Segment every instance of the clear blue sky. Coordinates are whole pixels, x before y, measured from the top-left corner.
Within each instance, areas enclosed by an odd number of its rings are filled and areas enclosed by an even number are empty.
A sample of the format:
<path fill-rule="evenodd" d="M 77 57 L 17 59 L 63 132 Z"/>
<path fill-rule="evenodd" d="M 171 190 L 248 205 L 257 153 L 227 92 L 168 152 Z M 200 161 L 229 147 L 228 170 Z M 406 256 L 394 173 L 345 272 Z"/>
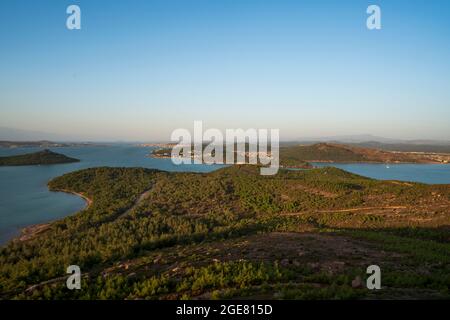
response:
<path fill-rule="evenodd" d="M 231 128 L 279 128 L 283 139 L 295 139 L 300 137 L 351 134 L 371 134 L 396 138 L 419 138 L 450 139 L 450 1 L 442 0 L 339 1 L 235 0 L 177 0 L 115 1 L 87 0 L 83 1 L 49 0 L 42 1 L 2 0 L 0 4 L 0 126 L 50 132 L 83 139 L 168 140 L 173 129 L 181 127 L 192 128 L 193 120 L 203 120 L 206 127 Z M 369 4 L 378 4 L 382 11 L 382 30 L 372 32 L 366 28 L 366 9 Z M 82 29 L 77 31 L 66 30 L 66 7 L 71 4 L 80 5 L 82 13 Z"/>

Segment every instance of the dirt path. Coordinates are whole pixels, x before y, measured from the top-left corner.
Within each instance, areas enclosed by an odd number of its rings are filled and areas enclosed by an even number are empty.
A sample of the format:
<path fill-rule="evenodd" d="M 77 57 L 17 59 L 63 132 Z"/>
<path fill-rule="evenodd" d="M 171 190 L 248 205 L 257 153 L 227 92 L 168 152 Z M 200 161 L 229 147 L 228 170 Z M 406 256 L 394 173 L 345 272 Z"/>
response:
<path fill-rule="evenodd" d="M 313 212 L 322 213 L 328 213 L 347 212 L 354 212 L 372 210 L 386 210 L 401 209 L 405 209 L 408 207 L 406 206 L 375 206 L 371 207 L 362 207 L 346 209 L 323 210 L 318 210 Z M 301 215 L 305 214 L 310 212 L 297 212 L 295 213 L 283 213 L 282 215 L 290 216 Z"/>
<path fill-rule="evenodd" d="M 363 207 L 347 209 L 329 210 L 321 210 L 317 212 L 323 213 L 342 212 L 351 212 L 369 210 L 383 210 L 388 209 L 386 210 L 393 209 L 405 209 L 408 207 L 406 206 L 376 206 L 372 207 Z"/>
<path fill-rule="evenodd" d="M 151 188 L 147 190 L 139 196 L 132 206 L 119 216 L 118 218 L 122 218 L 127 215 L 131 213 L 133 209 L 135 209 L 142 201 L 146 199 L 151 192 L 152 191 L 152 187 L 149 187 Z"/>
<path fill-rule="evenodd" d="M 19 240 L 23 241 L 27 240 L 33 236 L 44 231 L 50 227 L 50 223 L 46 224 L 35 225 L 27 228 L 29 229 L 26 234 L 21 236 Z M 69 276 L 63 276 L 55 278 L 33 285 L 29 286 L 24 292 L 31 292 L 36 289 L 46 285 L 66 280 Z M 147 190 L 139 196 L 133 205 L 117 218 L 121 218 L 127 215 L 137 206 L 149 195 L 152 190 L 152 186 L 151 188 Z M 86 200 L 87 204 L 87 208 L 92 204 L 92 200 L 88 198 L 82 194 L 74 192 L 67 190 L 59 190 L 56 192 L 63 192 L 75 194 L 81 197 Z M 83 278 L 89 277 L 89 273 L 83 274 Z"/>

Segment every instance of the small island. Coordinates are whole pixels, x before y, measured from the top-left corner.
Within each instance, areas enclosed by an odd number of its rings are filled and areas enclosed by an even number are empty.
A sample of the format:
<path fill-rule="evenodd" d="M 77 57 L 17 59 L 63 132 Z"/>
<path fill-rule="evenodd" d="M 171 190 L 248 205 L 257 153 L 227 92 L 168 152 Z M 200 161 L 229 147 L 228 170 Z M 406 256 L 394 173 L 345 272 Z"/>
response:
<path fill-rule="evenodd" d="M 71 158 L 59 153 L 52 152 L 51 150 L 45 149 L 45 150 L 33 153 L 18 155 L 14 156 L 0 157 L 0 166 L 14 166 L 37 165 L 46 165 L 68 163 L 77 162 L 81 161 L 79 159 Z"/>

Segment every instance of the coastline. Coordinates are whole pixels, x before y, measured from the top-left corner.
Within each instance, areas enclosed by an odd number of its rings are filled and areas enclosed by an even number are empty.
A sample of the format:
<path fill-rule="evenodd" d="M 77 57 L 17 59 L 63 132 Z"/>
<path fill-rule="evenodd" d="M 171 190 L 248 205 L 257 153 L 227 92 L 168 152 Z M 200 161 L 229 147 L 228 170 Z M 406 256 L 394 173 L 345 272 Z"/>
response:
<path fill-rule="evenodd" d="M 305 160 L 306 162 L 311 163 L 322 163 L 343 164 L 414 164 L 421 165 L 419 164 L 436 165 L 445 165 L 450 164 L 449 162 L 442 162 L 430 160 L 429 161 L 425 160 L 421 161 L 372 161 L 369 160 L 365 161 L 345 161 L 323 160 Z"/>
<path fill-rule="evenodd" d="M 34 224 L 30 225 L 21 229 L 19 235 L 11 239 L 10 241 L 18 241 L 20 242 L 29 240 L 33 238 L 37 235 L 44 232 L 50 228 L 51 224 L 58 220 L 53 220 L 44 223 Z M 86 203 L 85 207 L 79 211 L 88 209 L 92 204 L 93 200 L 89 198 L 85 195 L 81 193 L 78 193 L 74 191 L 63 189 L 56 190 L 49 190 L 55 192 L 62 192 L 75 195 L 81 197 Z"/>
<path fill-rule="evenodd" d="M 50 189 L 50 191 L 55 192 L 61 192 L 75 195 L 81 197 L 86 203 L 86 207 L 81 210 L 85 210 L 87 209 L 92 205 L 93 201 L 93 200 L 89 198 L 85 195 L 84 194 L 69 190 L 65 189 L 53 189 L 55 190 Z"/>

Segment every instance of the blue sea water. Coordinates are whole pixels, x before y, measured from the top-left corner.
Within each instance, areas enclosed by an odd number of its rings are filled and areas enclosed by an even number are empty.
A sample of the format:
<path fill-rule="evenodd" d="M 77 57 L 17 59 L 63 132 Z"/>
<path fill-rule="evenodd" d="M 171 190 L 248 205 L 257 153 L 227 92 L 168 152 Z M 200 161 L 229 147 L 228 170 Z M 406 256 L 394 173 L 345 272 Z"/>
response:
<path fill-rule="evenodd" d="M 381 164 L 359 163 L 313 163 L 314 166 L 319 167 L 333 166 L 349 172 L 372 178 L 383 180 L 395 180 L 426 183 L 429 184 L 450 184 L 450 164 Z"/>
<path fill-rule="evenodd" d="M 20 233 L 20 229 L 29 225 L 51 221 L 74 213 L 85 207 L 85 201 L 78 196 L 62 193 L 50 192 L 47 187 L 47 182 L 53 178 L 72 171 L 93 167 L 107 166 L 116 167 L 142 167 L 173 171 L 209 172 L 224 166 L 222 165 L 174 165 L 170 159 L 160 159 L 147 157 L 153 148 L 124 144 L 112 144 L 114 145 L 79 147 L 49 148 L 53 151 L 82 160 L 81 162 L 75 163 L 39 166 L 0 167 L 0 245 L 4 243 Z M 450 183 L 450 165 L 400 164 L 393 164 L 388 167 L 383 164 L 333 164 L 315 163 L 316 166 L 335 166 L 354 173 L 373 178 L 382 179 L 412 181 L 427 183 Z M 0 148 L 0 156 L 14 155 L 35 152 L 43 148 L 18 148 L 12 149 Z"/>

